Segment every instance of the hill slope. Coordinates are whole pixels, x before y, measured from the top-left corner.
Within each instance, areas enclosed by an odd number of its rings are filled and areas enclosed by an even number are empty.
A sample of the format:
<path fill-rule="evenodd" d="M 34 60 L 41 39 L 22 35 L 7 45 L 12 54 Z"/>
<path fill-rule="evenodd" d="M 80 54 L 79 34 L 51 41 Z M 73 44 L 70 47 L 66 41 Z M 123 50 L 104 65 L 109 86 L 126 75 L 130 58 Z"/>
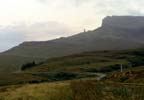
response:
<path fill-rule="evenodd" d="M 143 37 L 144 28 L 143 30 L 144 25 L 143 23 L 144 17 L 120 16 L 113 16 L 111 17 L 106 17 L 103 21 L 103 23 L 101 27 L 95 30 L 81 33 L 76 35 L 65 38 L 62 38 L 49 41 L 39 42 L 25 42 L 16 47 L 13 48 L 5 52 L 0 54 L 0 59 L 4 57 L 5 55 L 5 62 L 7 61 L 7 66 L 9 67 L 4 67 L 3 62 L 3 60 L 0 60 L 0 71 L 8 70 L 8 69 L 13 66 L 10 65 L 15 64 L 18 66 L 10 71 L 14 71 L 20 67 L 23 64 L 29 61 L 25 61 L 25 57 L 30 58 L 28 57 L 32 58 L 29 60 L 35 60 L 35 58 L 39 58 L 43 60 L 47 58 L 57 57 L 69 55 L 82 52 L 100 50 L 120 50 L 125 49 L 142 47 L 144 42 L 144 35 Z M 10 62 L 6 59 L 12 58 L 11 57 L 12 56 L 15 56 L 17 60 L 14 60 L 13 57 Z M 23 62 L 19 64 L 16 62 Z M 20 57 L 21 59 L 18 58 Z"/>
<path fill-rule="evenodd" d="M 140 69 L 140 73 L 138 72 L 137 73 L 133 75 L 139 74 L 142 76 L 144 75 L 142 74 L 144 67 L 140 67 L 144 65 L 144 49 L 134 49 L 132 50 L 124 50 L 116 51 L 118 50 L 110 51 L 104 51 L 86 52 L 82 53 L 68 56 L 61 57 L 51 58 L 40 64 L 34 65 L 32 66 L 28 64 L 27 65 L 22 67 L 21 71 L 20 71 L 13 73 L 0 73 L 0 86 L 3 85 L 19 84 L 30 83 L 50 82 L 54 81 L 69 80 L 83 78 L 87 78 L 100 76 L 101 77 L 105 76 L 105 74 L 107 74 L 115 72 L 120 72 L 120 64 L 123 64 L 123 69 L 127 71 L 127 70 L 131 70 L 131 69 L 135 71 L 136 69 Z M 118 74 L 118 77 L 112 79 L 121 79 L 121 74 L 119 77 L 119 73 L 115 73 Z M 137 77 L 135 78 L 140 79 L 144 80 L 143 77 Z M 98 73 L 102 73 L 103 74 L 98 74 Z M 108 79 L 110 80 L 112 78 Z"/>

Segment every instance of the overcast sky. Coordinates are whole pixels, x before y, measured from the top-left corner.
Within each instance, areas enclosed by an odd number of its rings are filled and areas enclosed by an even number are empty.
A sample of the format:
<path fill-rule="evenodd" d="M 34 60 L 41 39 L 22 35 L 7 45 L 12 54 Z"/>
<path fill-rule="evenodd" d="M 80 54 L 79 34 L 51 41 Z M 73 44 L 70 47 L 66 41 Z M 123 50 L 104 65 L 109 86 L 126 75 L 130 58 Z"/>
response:
<path fill-rule="evenodd" d="M 8 49 L 24 41 L 30 41 L 47 40 L 56 38 L 64 36 L 67 36 L 81 32 L 85 27 L 87 30 L 91 30 L 96 28 L 100 26 L 102 18 L 108 15 L 110 16 L 113 15 L 140 15 L 140 16 L 144 15 L 144 0 L 0 0 L 0 51 L 3 51 Z"/>

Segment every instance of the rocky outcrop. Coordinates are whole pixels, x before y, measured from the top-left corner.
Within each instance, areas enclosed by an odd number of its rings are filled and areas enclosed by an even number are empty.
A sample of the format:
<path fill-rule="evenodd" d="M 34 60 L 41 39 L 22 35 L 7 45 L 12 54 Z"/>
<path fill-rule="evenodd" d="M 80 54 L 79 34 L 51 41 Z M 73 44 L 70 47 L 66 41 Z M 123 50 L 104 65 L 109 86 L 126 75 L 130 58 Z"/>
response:
<path fill-rule="evenodd" d="M 140 29 L 144 28 L 144 17 L 142 16 L 108 16 L 104 18 L 102 23 L 102 27 L 112 27 L 117 28 L 132 29 Z"/>

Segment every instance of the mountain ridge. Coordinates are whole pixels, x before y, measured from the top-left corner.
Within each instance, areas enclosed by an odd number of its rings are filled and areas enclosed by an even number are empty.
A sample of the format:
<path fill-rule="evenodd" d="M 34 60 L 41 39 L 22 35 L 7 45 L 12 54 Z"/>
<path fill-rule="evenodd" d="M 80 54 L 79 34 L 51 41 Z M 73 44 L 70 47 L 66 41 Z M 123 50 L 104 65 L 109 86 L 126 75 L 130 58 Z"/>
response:
<path fill-rule="evenodd" d="M 43 41 L 29 42 L 25 42 L 11 49 L 0 54 L 0 63 L 1 63 L 2 56 L 6 55 L 9 56 L 25 57 L 29 57 L 33 58 L 31 60 L 35 61 L 35 57 L 43 58 L 43 60 L 47 59 L 48 58 L 64 56 L 78 53 L 90 51 L 112 50 L 121 50 L 126 49 L 139 48 L 144 47 L 144 33 L 143 35 L 144 29 L 144 17 L 140 16 L 141 17 L 131 16 L 108 16 L 103 19 L 102 26 L 92 31 L 83 32 L 69 37 L 61 38 L 48 41 Z M 19 62 L 18 58 L 17 60 L 15 60 L 11 59 L 11 63 L 15 63 Z M 19 67 L 24 63 L 26 63 L 27 62 L 23 62 L 23 63 L 19 65 Z M 12 65 L 8 63 L 7 66 L 8 66 Z M 4 66 L 0 64 L 0 68 L 1 70 L 1 66 Z M 138 27 L 133 27 L 136 26 Z M 4 58 L 7 59 L 9 58 Z"/>

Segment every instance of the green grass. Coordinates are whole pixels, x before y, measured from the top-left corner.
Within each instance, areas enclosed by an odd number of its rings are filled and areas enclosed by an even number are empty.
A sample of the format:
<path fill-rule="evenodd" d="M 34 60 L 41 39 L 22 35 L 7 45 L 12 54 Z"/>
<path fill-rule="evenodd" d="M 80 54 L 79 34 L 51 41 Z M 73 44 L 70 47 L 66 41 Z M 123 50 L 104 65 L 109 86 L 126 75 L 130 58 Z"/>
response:
<path fill-rule="evenodd" d="M 53 68 L 64 66 L 62 67 L 69 65 L 67 66 L 72 66 L 84 64 L 90 64 L 100 62 L 104 62 L 102 61 L 106 62 L 113 61 L 113 56 L 115 60 L 116 55 L 115 57 L 115 52 L 118 52 L 116 51 L 111 51 L 107 52 L 103 51 L 97 51 L 95 52 L 87 52 L 74 55 L 72 55 L 65 57 L 52 58 L 48 60 L 47 61 L 48 64 L 49 62 L 49 66 L 47 67 L 52 66 L 55 67 Z M 5 55 L 6 54 L 0 54 L 0 72 L 10 72 L 19 71 L 21 66 L 26 63 L 33 62 L 31 61 L 39 62 L 44 61 L 48 58 L 50 57 L 48 56 L 30 56 L 26 55 L 28 56 L 22 55 L 13 55 L 9 54 Z M 40 54 L 44 54 L 44 52 L 43 52 Z M 50 67 L 50 71 L 52 68 Z M 117 56 L 119 56 L 118 54 Z M 47 70 L 49 70 L 48 68 Z M 59 65 L 61 66 L 58 66 Z"/>
<path fill-rule="evenodd" d="M 104 73 L 112 73 L 116 71 L 116 72 L 120 70 L 120 68 L 119 64 L 123 64 L 125 70 L 131 69 L 135 69 L 137 66 L 132 67 L 127 65 L 129 64 L 128 59 L 138 58 L 137 59 L 139 62 L 139 57 L 143 62 L 143 59 L 141 59 L 143 56 L 143 49 L 136 49 L 135 50 L 131 50 L 111 51 L 103 51 L 89 52 L 61 57 L 54 58 L 48 59 L 44 62 L 42 64 L 38 64 L 38 65 L 31 68 L 29 68 L 23 71 L 20 71 L 20 66 L 17 73 L 8 73 L 10 71 L 14 68 L 6 70 L 9 71 L 6 73 L 0 74 L 0 85 L 5 85 L 27 83 L 31 83 L 35 82 L 37 83 L 42 82 L 46 82 L 57 81 L 74 79 L 90 77 L 95 77 L 95 75 L 93 73 L 99 72 Z M 29 61 L 33 61 L 33 58 L 21 57 L 23 58 L 18 58 L 15 56 L 13 56 L 9 58 L 9 61 L 11 61 L 11 63 L 17 61 L 19 64 L 22 63 Z M 124 80 L 128 77 L 118 77 L 120 78 L 115 78 L 122 81 L 126 81 Z M 37 57 L 37 62 L 41 62 L 43 60 L 38 58 Z M 3 63 L 0 63 L 1 64 L 6 64 L 8 63 L 4 62 L 5 58 L 3 58 Z M 15 70 L 17 69 L 17 65 L 13 64 L 15 66 Z M 142 77 L 140 80 L 138 77 L 137 81 L 141 81 Z M 22 62 L 22 59 L 26 59 L 24 60 Z M 4 66 L 7 68 L 10 68 L 6 66 Z M 88 74 L 88 73 L 92 73 L 93 74 Z M 8 54 L 7 57 L 9 57 Z M 141 61 L 140 64 L 142 64 Z M 64 74 L 62 73 L 63 71 L 64 73 Z M 60 76 L 62 77 L 57 77 Z"/>
<path fill-rule="evenodd" d="M 117 59 L 114 57 L 119 56 L 120 56 L 120 51 L 108 51 L 110 52 L 102 51 L 104 52 L 100 51 L 102 52 L 89 52 L 76 55 L 67 56 L 63 57 L 57 58 L 48 59 L 44 64 L 39 65 L 27 70 L 27 71 L 38 72 L 44 72 L 55 71 L 66 70 L 70 71 L 70 69 L 73 70 L 82 71 L 89 68 L 100 68 L 111 65 L 117 64 L 121 64 L 121 63 L 123 64 L 128 63 L 126 59 L 127 58 L 122 59 L 118 58 Z M 125 53 L 124 56 L 127 56 Z"/>
<path fill-rule="evenodd" d="M 71 92 L 69 88 L 67 83 L 60 82 L 62 83 L 45 83 L 41 84 L 27 85 L 22 86 L 24 85 L 18 87 L 16 86 L 4 87 L 0 89 L 0 100 L 72 100 L 71 97 L 72 99 L 71 94 Z"/>
<path fill-rule="evenodd" d="M 138 86 L 140 85 L 129 84 L 115 83 L 111 83 L 105 82 L 107 83 L 102 82 L 98 82 L 94 80 L 76 80 L 74 81 L 57 82 L 51 83 L 32 84 L 20 85 L 8 86 L 4 87 L 0 87 L 0 100 L 144 100 L 144 85 Z"/>
<path fill-rule="evenodd" d="M 0 55 L 0 72 L 4 72 L 8 73 L 9 72 L 13 72 L 20 71 L 22 65 L 28 62 L 32 62 L 33 61 L 37 62 L 37 63 L 45 60 L 46 58 L 31 57 L 20 56 L 10 55 Z"/>
<path fill-rule="evenodd" d="M 47 71 L 63 70 L 67 70 L 75 68 L 75 70 L 78 69 L 83 69 L 81 70 L 88 68 L 96 68 L 103 67 L 117 63 L 124 63 L 124 64 L 128 62 L 128 59 L 133 58 L 140 56 L 143 56 L 143 49 L 134 49 L 132 50 L 124 50 L 116 51 L 118 50 L 112 51 L 102 51 L 86 52 L 78 54 L 74 54 L 72 55 L 62 57 L 58 57 L 47 59 L 49 57 L 44 57 L 38 56 L 40 57 L 31 56 L 27 56 L 9 55 L 0 55 L 0 72 L 13 72 L 18 71 L 20 70 L 22 65 L 28 63 L 35 61 L 36 63 L 43 62 L 45 63 L 37 66 L 31 69 L 31 71 L 37 72 L 38 71 L 43 72 L 41 71 L 49 72 Z"/>
<path fill-rule="evenodd" d="M 36 83 L 51 82 L 59 81 L 70 80 L 85 78 L 89 78 L 94 77 L 96 78 L 97 76 L 96 74 L 86 73 L 78 73 L 62 72 L 52 72 L 50 73 L 0 73 L 0 86 L 16 85 L 17 84 L 29 84 L 29 83 L 31 84 Z"/>
<path fill-rule="evenodd" d="M 144 100 L 144 77 L 143 79 L 144 74 L 143 59 L 144 54 L 143 53 L 144 49 L 137 49 L 135 50 L 110 51 L 88 52 L 62 57 L 48 59 L 43 63 L 28 69 L 14 73 L 0 73 L 0 100 Z M 101 81 L 96 81 L 95 79 L 97 75 L 92 74 L 98 72 L 104 72 L 109 75 Z M 130 66 L 129 59 L 132 59 L 136 57 L 136 61 L 132 62 L 137 64 L 141 66 Z M 124 64 L 124 69 L 122 73 L 116 68 L 118 64 Z M 26 57 L 24 62 L 31 60 Z M 13 60 L 18 62 L 18 59 L 14 57 Z M 36 60 L 40 62 L 41 58 Z M 70 81 L 63 81 L 68 80 Z M 2 62 L 5 63 L 7 62 Z"/>

